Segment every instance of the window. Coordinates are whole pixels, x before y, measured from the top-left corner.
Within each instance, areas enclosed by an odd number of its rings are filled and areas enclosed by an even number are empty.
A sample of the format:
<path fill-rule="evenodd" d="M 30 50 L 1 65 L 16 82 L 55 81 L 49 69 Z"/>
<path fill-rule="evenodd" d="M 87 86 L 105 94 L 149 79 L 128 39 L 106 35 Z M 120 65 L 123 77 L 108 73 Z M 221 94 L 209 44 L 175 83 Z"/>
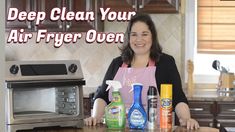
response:
<path fill-rule="evenodd" d="M 228 54 L 235 53 L 235 1 L 231 1 L 211 0 L 198 0 L 198 4 L 197 13 L 198 19 L 197 23 L 198 23 L 197 27 L 198 31 L 197 52 L 202 53 L 224 54 Z"/>
<path fill-rule="evenodd" d="M 230 69 L 230 72 L 235 72 L 235 20 L 228 20 L 226 17 L 226 22 L 221 22 L 224 16 L 217 16 L 213 13 L 211 9 L 205 9 L 205 7 L 213 7 L 211 6 L 203 6 L 202 5 L 203 9 L 197 9 L 197 5 L 212 3 L 217 3 L 221 0 L 186 0 L 185 19 L 185 66 L 186 68 L 186 63 L 188 59 L 193 60 L 194 64 L 194 83 L 217 83 L 219 74 L 219 72 L 212 68 L 212 62 L 215 60 L 219 60 L 223 66 Z M 231 28 L 214 32 L 208 29 L 213 29 L 215 28 L 211 28 L 216 24 L 212 24 L 212 26 L 207 26 L 209 25 L 206 21 L 216 21 L 220 27 L 225 23 Z M 210 16 L 202 16 L 205 18 L 198 18 L 197 15 L 200 16 L 198 13 L 200 13 L 205 10 L 208 12 L 202 15 L 214 14 L 215 19 L 209 20 L 213 15 L 209 17 Z M 207 30 L 197 31 L 201 28 L 200 25 L 197 25 L 198 23 L 208 27 Z M 228 5 L 231 5 L 231 2 L 235 5 L 235 1 L 227 1 L 227 7 L 231 8 Z M 208 38 L 214 38 L 216 41 L 209 42 Z M 184 81 L 187 82 L 187 73 L 185 69 L 186 76 Z M 230 12 L 226 14 L 234 15 L 233 16 L 234 19 L 235 13 L 230 14 Z M 224 7 L 216 7 L 225 10 Z M 224 38 L 225 42 L 221 42 L 222 38 Z M 233 23 L 228 24 L 227 20 Z M 235 10 L 235 6 L 234 6 L 232 10 Z M 217 45 L 210 45 L 212 44 L 219 44 Z M 221 13 L 217 11 L 217 14 Z M 208 36 L 212 34 L 212 36 L 208 37 Z M 217 30 L 221 28 L 216 28 Z M 202 3 L 199 2 L 202 1 Z M 224 37 L 221 36 L 224 35 Z"/>

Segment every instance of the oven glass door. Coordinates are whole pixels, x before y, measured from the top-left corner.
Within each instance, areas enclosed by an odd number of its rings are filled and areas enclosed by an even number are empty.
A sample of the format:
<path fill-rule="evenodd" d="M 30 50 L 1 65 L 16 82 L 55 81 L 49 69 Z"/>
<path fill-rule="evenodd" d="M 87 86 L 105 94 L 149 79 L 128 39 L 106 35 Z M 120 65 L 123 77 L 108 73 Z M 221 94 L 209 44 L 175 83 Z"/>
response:
<path fill-rule="evenodd" d="M 13 109 L 14 117 L 33 116 L 44 116 L 51 117 L 55 116 L 59 114 L 62 115 L 62 114 L 67 115 L 75 115 L 80 112 L 78 110 L 77 100 L 78 94 L 76 94 L 77 92 L 77 86 L 67 86 L 62 87 L 58 87 L 38 88 L 26 88 L 14 89 L 13 92 Z"/>
<path fill-rule="evenodd" d="M 13 108 L 12 109 L 14 118 L 16 119 L 28 117 L 39 118 L 49 118 L 58 117 L 58 115 L 61 117 L 75 116 L 79 114 L 80 114 L 79 101 L 80 97 L 79 96 L 81 91 L 79 89 L 81 84 L 78 84 L 78 81 L 70 82 L 45 82 L 43 83 L 39 82 L 35 83 L 36 82 L 24 83 L 12 83 L 12 84 L 8 86 L 12 91 L 12 103 Z"/>

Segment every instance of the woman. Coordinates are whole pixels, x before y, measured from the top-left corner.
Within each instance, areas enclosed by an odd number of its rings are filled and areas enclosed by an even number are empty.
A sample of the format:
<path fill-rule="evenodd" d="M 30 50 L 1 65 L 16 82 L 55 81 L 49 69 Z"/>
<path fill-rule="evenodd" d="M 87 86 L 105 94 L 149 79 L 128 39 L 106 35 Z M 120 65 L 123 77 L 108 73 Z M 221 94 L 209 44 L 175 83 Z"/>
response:
<path fill-rule="evenodd" d="M 106 80 L 117 80 L 121 82 L 123 87 L 120 91 L 124 102 L 127 108 L 129 107 L 132 102 L 133 97 L 132 93 L 128 93 L 131 83 L 137 82 L 142 83 L 144 87 L 142 91 L 142 98 L 143 104 L 146 104 L 148 86 L 156 86 L 160 94 L 160 84 L 168 83 L 173 85 L 173 107 L 179 119 L 181 126 L 185 126 L 189 129 L 195 129 L 199 128 L 198 122 L 190 117 L 190 112 L 187 103 L 188 103 L 182 88 L 181 80 L 173 57 L 162 52 L 161 47 L 157 39 L 157 33 L 153 22 L 149 15 L 145 14 L 139 14 L 137 13 L 129 22 L 125 36 L 125 42 L 121 50 L 121 56 L 114 59 L 110 65 L 107 71 L 102 84 L 97 90 L 95 95 L 95 99 L 92 116 L 84 120 L 86 125 L 95 125 L 98 123 L 100 123 L 104 113 L 105 106 L 110 103 L 111 98 L 111 90 L 106 92 L 107 85 L 105 84 Z"/>

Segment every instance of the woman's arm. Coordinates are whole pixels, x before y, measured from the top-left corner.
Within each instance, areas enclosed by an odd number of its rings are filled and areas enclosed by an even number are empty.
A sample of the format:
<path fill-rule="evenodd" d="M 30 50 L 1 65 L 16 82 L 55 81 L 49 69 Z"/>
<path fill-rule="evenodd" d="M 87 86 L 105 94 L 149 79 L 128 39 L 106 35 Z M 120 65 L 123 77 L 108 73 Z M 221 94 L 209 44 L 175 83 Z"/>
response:
<path fill-rule="evenodd" d="M 173 57 L 165 54 L 163 54 L 160 59 L 158 67 L 158 73 L 156 77 L 158 80 L 159 86 L 160 88 L 160 84 L 165 83 L 173 84 L 173 107 L 179 119 L 180 123 L 181 126 L 185 126 L 189 129 L 195 129 L 199 128 L 198 122 L 196 120 L 192 119 L 191 118 L 190 112 L 189 108 L 187 104 L 188 102 L 186 97 L 183 91 L 182 86 L 180 75 L 177 68 L 175 61 Z"/>
<path fill-rule="evenodd" d="M 188 105 L 185 103 L 181 102 L 177 104 L 175 108 L 175 111 L 179 119 L 180 125 L 182 126 L 186 126 L 188 130 L 189 129 L 198 129 L 199 127 L 199 125 L 197 121 L 191 118 L 190 111 Z"/>
<path fill-rule="evenodd" d="M 84 121 L 85 125 L 90 125 L 88 126 L 95 125 L 102 122 L 102 119 L 104 114 L 105 106 L 107 105 L 105 101 L 103 99 L 99 98 L 97 98 L 94 103 L 93 107 L 93 111 L 91 117 L 85 119 Z"/>
<path fill-rule="evenodd" d="M 108 91 L 106 91 L 107 86 L 106 81 L 107 80 L 112 80 L 114 77 L 119 67 L 122 63 L 121 57 L 117 57 L 119 58 L 114 59 L 109 66 L 109 67 L 107 71 L 103 80 L 103 82 L 101 86 L 99 86 L 95 94 L 94 99 L 93 111 L 91 117 L 84 119 L 85 126 L 86 125 L 97 125 L 95 124 L 100 123 L 102 118 L 104 114 L 105 107 L 109 102 L 108 95 Z"/>

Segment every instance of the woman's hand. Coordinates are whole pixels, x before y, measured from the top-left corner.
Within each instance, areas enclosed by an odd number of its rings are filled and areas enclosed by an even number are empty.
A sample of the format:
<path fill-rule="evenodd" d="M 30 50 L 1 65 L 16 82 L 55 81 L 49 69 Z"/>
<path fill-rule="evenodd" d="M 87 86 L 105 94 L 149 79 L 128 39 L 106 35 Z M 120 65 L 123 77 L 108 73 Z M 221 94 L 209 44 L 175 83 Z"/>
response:
<path fill-rule="evenodd" d="M 180 119 L 179 121 L 181 126 L 186 126 L 187 128 L 188 129 L 192 129 L 190 130 L 194 129 L 198 129 L 199 128 L 199 124 L 198 123 L 195 119 L 190 118 L 188 119 Z"/>
<path fill-rule="evenodd" d="M 180 125 L 183 126 L 187 127 L 187 129 L 198 129 L 199 127 L 199 126 L 198 122 L 194 119 L 192 119 L 190 114 L 190 110 L 187 104 L 182 102 L 181 102 L 177 104 L 175 108 L 175 111 L 179 119 Z"/>
<path fill-rule="evenodd" d="M 92 126 L 94 126 L 100 123 L 102 123 L 102 119 L 100 118 L 94 117 L 91 117 L 84 119 L 84 124 L 90 126 L 94 125 Z"/>
<path fill-rule="evenodd" d="M 106 104 L 107 105 L 106 103 L 103 99 L 99 98 L 94 101 L 93 111 L 91 117 L 84 119 L 84 124 L 87 125 L 92 126 L 92 125 L 94 126 L 98 124 L 103 122 L 103 117 L 105 109 Z"/>

